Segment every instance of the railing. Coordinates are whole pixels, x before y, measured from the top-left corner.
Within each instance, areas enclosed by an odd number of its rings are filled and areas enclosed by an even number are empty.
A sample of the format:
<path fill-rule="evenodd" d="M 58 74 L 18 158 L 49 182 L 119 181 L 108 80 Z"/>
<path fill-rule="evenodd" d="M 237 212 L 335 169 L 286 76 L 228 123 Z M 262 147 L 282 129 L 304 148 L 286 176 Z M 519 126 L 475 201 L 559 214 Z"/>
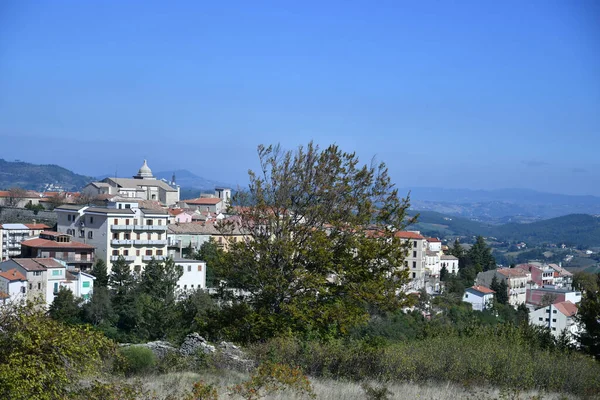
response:
<path fill-rule="evenodd" d="M 111 261 L 116 261 L 120 258 L 118 257 L 123 257 L 126 262 L 131 262 L 135 261 L 136 256 L 119 256 L 111 255 L 110 258 Z"/>
<path fill-rule="evenodd" d="M 74 255 L 72 254 L 65 257 L 66 256 L 60 256 L 56 255 L 52 257 L 65 262 L 70 263 L 68 262 L 75 263 L 93 263 L 95 260 L 93 255 L 89 255 L 85 257 L 83 257 L 79 255 Z M 44 252 L 40 255 L 45 258 L 51 257 L 49 253 Z"/>
<path fill-rule="evenodd" d="M 153 231 L 166 231 L 167 229 L 167 225 L 135 225 L 133 230 Z"/>
<path fill-rule="evenodd" d="M 164 260 L 168 257 L 164 256 L 153 256 L 145 255 L 143 256 L 142 257 L 143 261 L 150 261 L 154 258 L 155 260 L 160 261 Z"/>
<path fill-rule="evenodd" d="M 133 242 L 133 240 L 126 239 L 126 240 L 113 239 L 112 241 L 111 239 L 111 244 L 114 245 L 131 245 Z"/>
<path fill-rule="evenodd" d="M 133 243 L 135 245 L 165 245 L 167 244 L 167 240 L 134 240 Z"/>
<path fill-rule="evenodd" d="M 112 225 L 111 228 L 113 230 L 121 230 L 119 231 L 129 230 L 129 231 L 133 229 L 134 225 Z"/>

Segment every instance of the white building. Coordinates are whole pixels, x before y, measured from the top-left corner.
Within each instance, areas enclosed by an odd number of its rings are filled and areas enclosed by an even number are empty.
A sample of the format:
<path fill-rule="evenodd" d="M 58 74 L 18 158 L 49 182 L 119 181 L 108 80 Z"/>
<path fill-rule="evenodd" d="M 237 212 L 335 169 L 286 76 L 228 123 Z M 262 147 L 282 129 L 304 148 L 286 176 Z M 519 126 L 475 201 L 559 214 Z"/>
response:
<path fill-rule="evenodd" d="M 179 258 L 174 259 L 175 264 L 182 267 L 183 273 L 177 283 L 177 291 L 185 291 L 199 289 L 206 289 L 206 263 L 203 261 Z"/>
<path fill-rule="evenodd" d="M 552 334 L 558 338 L 565 330 L 573 340 L 579 332 L 579 327 L 575 320 L 575 316 L 578 310 L 576 305 L 569 301 L 562 301 L 530 312 L 530 323 L 532 324 L 549 328 Z"/>
<path fill-rule="evenodd" d="M 21 242 L 37 235 L 42 231 L 51 228 L 43 224 L 29 224 L 11 223 L 0 225 L 0 261 L 4 261 L 14 257 L 19 257 L 21 254 Z"/>
<path fill-rule="evenodd" d="M 26 299 L 27 287 L 27 281 L 25 276 L 15 268 L 0 272 L 0 303 L 4 304 L 17 302 Z"/>
<path fill-rule="evenodd" d="M 158 260 L 164 260 L 167 256 L 167 228 L 169 216 L 165 209 L 150 209 L 138 208 L 138 202 L 112 202 L 111 207 L 61 206 L 55 209 L 57 216 L 57 231 L 75 236 L 96 247 L 96 257 L 105 260 L 109 274 L 114 263 L 121 255 L 136 273 L 141 273 L 144 269 L 146 264 L 154 258 Z"/>
<path fill-rule="evenodd" d="M 175 205 L 180 199 L 180 190 L 179 186 L 170 184 L 162 180 L 156 179 L 153 175 L 145 160 L 137 175 L 132 178 L 106 178 L 99 182 L 93 182 L 87 185 L 82 189 L 82 193 L 90 196 L 107 195 L 116 195 L 127 198 L 158 201 L 167 206 Z"/>
<path fill-rule="evenodd" d="M 425 287 L 426 269 L 426 263 L 427 241 L 418 231 L 401 231 L 395 233 L 395 237 L 399 238 L 404 242 L 408 241 L 410 244 L 410 248 L 405 259 L 405 265 L 409 271 L 409 276 L 411 279 L 409 290 L 418 290 Z"/>
<path fill-rule="evenodd" d="M 52 258 L 15 258 L 0 263 L 0 270 L 4 275 L 13 273 L 10 271 L 16 271 L 25 277 L 26 281 L 26 299 L 32 301 L 40 299 L 47 305 L 51 304 L 62 286 L 70 289 L 76 297 L 88 299 L 93 290 L 93 282 L 94 278 L 91 275 L 76 271 L 68 271 L 66 264 Z"/>
<path fill-rule="evenodd" d="M 227 211 L 227 207 L 230 205 L 231 197 L 231 189 L 219 187 L 215 189 L 215 194 L 202 194 L 199 198 L 180 201 L 178 204 L 180 208 L 212 213 L 219 214 Z"/>
<path fill-rule="evenodd" d="M 471 303 L 473 310 L 479 311 L 483 311 L 484 309 L 489 308 L 493 301 L 494 291 L 484 286 L 475 286 L 466 289 L 463 297 L 463 301 L 466 302 Z"/>
<path fill-rule="evenodd" d="M 458 274 L 459 265 L 459 261 L 458 258 L 452 255 L 442 255 L 440 258 L 440 272 L 443 267 L 445 267 L 449 274 Z"/>

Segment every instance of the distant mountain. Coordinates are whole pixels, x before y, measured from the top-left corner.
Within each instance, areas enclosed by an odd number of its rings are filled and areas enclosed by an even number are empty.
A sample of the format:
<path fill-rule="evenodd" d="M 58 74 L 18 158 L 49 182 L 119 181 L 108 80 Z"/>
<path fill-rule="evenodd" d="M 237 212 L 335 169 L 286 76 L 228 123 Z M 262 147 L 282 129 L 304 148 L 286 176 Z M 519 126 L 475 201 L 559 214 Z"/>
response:
<path fill-rule="evenodd" d="M 532 190 L 520 189 L 479 190 L 432 188 L 401 188 L 399 193 L 407 193 L 410 189 L 412 208 L 420 210 L 432 211 L 494 223 L 519 222 L 528 222 L 572 214 L 600 214 L 600 197 L 568 195 L 545 193 Z"/>
<path fill-rule="evenodd" d="M 19 187 L 35 191 L 53 190 L 78 191 L 88 183 L 94 180 L 92 177 L 77 174 L 69 170 L 54 164 L 48 165 L 39 165 L 18 161 L 11 162 L 0 159 L 0 188 L 7 189 L 13 187 Z"/>
<path fill-rule="evenodd" d="M 207 179 L 199 176 L 187 170 L 177 170 L 171 171 L 158 172 L 154 174 L 156 178 L 166 180 L 170 182 L 174 174 L 176 183 L 182 188 L 199 190 L 203 192 L 214 192 L 215 187 L 228 187 L 234 189 L 231 185 L 223 182 Z"/>
<path fill-rule="evenodd" d="M 529 245 L 552 244 L 564 244 L 589 248 L 600 246 L 600 217 L 584 214 L 573 214 L 530 223 L 509 223 L 498 225 L 470 220 L 466 218 L 451 216 L 429 211 L 420 211 L 418 222 L 409 228 L 422 231 L 425 235 L 438 236 L 472 236 L 481 235 L 487 237 L 494 237 L 501 241 L 523 241 Z"/>

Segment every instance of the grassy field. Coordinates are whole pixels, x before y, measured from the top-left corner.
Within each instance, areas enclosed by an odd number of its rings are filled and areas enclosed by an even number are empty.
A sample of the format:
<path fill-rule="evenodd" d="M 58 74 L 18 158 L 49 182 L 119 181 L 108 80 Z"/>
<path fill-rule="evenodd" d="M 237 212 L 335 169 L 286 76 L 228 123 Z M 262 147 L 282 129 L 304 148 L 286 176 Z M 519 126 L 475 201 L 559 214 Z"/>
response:
<path fill-rule="evenodd" d="M 420 385 L 408 383 L 402 384 L 391 384 L 385 385 L 388 391 L 388 396 L 383 398 L 398 400 L 411 399 L 436 400 L 465 399 L 475 400 L 492 399 L 546 399 L 550 400 L 567 399 L 578 399 L 571 395 L 567 396 L 554 393 L 500 391 L 496 389 L 476 388 L 466 388 L 452 384 L 440 385 L 436 383 L 429 385 Z M 230 396 L 226 387 L 234 385 L 248 378 L 246 374 L 228 371 L 219 374 L 215 373 L 202 374 L 190 373 L 174 373 L 162 375 L 153 375 L 141 378 L 144 389 L 154 391 L 159 398 L 164 399 L 168 397 L 179 398 L 196 382 L 201 380 L 218 388 L 219 399 L 238 399 L 242 397 Z M 367 396 L 364 388 L 359 383 L 326 379 L 310 379 L 317 399 L 332 400 L 362 400 L 372 398 Z M 273 400 L 297 400 L 309 398 L 290 392 L 281 392 L 265 396 L 264 399 Z M 374 382 L 367 382 L 371 387 L 382 388 L 381 384 Z"/>

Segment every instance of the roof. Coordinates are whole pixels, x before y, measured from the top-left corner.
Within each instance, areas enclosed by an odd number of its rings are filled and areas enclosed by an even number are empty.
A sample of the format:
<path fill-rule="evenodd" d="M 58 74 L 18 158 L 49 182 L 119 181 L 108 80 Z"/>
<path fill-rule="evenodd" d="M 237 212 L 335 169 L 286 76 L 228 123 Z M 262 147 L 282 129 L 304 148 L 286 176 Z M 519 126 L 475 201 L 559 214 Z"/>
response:
<path fill-rule="evenodd" d="M 47 268 L 65 268 L 65 265 L 62 264 L 56 260 L 52 258 L 34 258 L 33 260 L 38 263 Z"/>
<path fill-rule="evenodd" d="M 169 214 L 175 216 L 176 216 L 184 212 L 184 210 L 179 208 L 180 209 L 169 209 Z"/>
<path fill-rule="evenodd" d="M 550 268 L 554 269 L 556 271 L 562 276 L 572 276 L 573 274 L 564 268 L 556 264 L 548 264 Z"/>
<path fill-rule="evenodd" d="M 427 250 L 426 253 L 427 256 L 438 256 L 439 254 L 438 252 L 434 251 Z"/>
<path fill-rule="evenodd" d="M 7 223 L 1 225 L 2 229 L 11 230 L 27 230 L 29 229 L 26 225 L 18 223 Z"/>
<path fill-rule="evenodd" d="M 38 238 L 22 241 L 20 245 L 24 246 L 42 248 L 49 248 L 72 249 L 94 249 L 94 246 L 75 241 L 63 242 L 58 242 L 53 240 Z"/>
<path fill-rule="evenodd" d="M 39 230 L 50 229 L 50 227 L 44 224 L 23 224 L 27 227 L 32 230 Z"/>
<path fill-rule="evenodd" d="M 135 212 L 129 208 L 121 209 L 110 208 L 104 207 L 90 207 L 85 210 L 86 213 L 90 213 L 111 214 L 118 214 L 131 215 L 135 214 Z"/>
<path fill-rule="evenodd" d="M 198 199 L 182 200 L 183 203 L 194 205 L 215 205 L 223 201 L 223 199 L 219 198 L 196 198 Z"/>
<path fill-rule="evenodd" d="M 396 232 L 394 236 L 399 238 L 408 239 L 425 239 L 425 237 L 421 235 L 417 232 L 407 231 L 398 231 L 400 232 Z"/>
<path fill-rule="evenodd" d="M 499 273 L 507 277 L 523 277 L 523 278 L 527 277 L 527 275 L 523 270 L 516 268 L 502 268 L 495 270 Z"/>
<path fill-rule="evenodd" d="M 428 237 L 426 238 L 427 242 L 432 243 L 437 242 L 441 243 L 441 240 L 437 238 Z"/>
<path fill-rule="evenodd" d="M 552 304 L 555 308 L 566 316 L 568 317 L 572 316 L 576 314 L 578 310 L 577 306 L 573 303 L 569 301 L 564 301 L 558 303 Z"/>
<path fill-rule="evenodd" d="M 26 191 L 21 194 L 15 197 L 22 198 L 37 198 L 42 196 L 38 193 L 33 191 Z M 9 197 L 11 197 L 11 191 L 0 191 L 0 198 Z"/>
<path fill-rule="evenodd" d="M 85 207 L 84 205 L 60 205 L 60 206 L 55 208 L 55 210 L 56 210 L 77 211 Z"/>
<path fill-rule="evenodd" d="M 102 182 L 108 183 L 110 185 L 111 183 L 122 188 L 128 188 L 138 190 L 145 190 L 141 188 L 144 187 L 151 186 L 160 188 L 166 191 L 175 192 L 178 190 L 169 185 L 165 182 L 161 180 L 155 179 L 146 179 L 124 178 L 105 178 Z"/>
<path fill-rule="evenodd" d="M 452 255 L 443 255 L 439 258 L 442 260 L 458 260 L 458 258 Z"/>
<path fill-rule="evenodd" d="M 158 215 L 168 215 L 168 214 L 167 210 L 160 208 L 162 209 L 158 209 L 152 208 L 153 209 L 145 208 L 140 208 L 141 211 L 146 215 L 153 215 L 151 214 Z"/>
<path fill-rule="evenodd" d="M 30 258 L 12 258 L 11 260 L 20 266 L 27 271 L 44 271 L 46 270 L 45 266 L 42 265 L 36 262 L 34 259 Z"/>
<path fill-rule="evenodd" d="M 26 277 L 17 270 L 17 269 L 13 268 L 4 272 L 0 272 L 0 276 L 10 281 L 26 281 Z"/>
<path fill-rule="evenodd" d="M 491 294 L 495 293 L 495 291 L 491 289 L 484 286 L 478 285 L 477 285 L 469 288 L 467 288 L 478 292 L 479 292 L 483 294 Z"/>

